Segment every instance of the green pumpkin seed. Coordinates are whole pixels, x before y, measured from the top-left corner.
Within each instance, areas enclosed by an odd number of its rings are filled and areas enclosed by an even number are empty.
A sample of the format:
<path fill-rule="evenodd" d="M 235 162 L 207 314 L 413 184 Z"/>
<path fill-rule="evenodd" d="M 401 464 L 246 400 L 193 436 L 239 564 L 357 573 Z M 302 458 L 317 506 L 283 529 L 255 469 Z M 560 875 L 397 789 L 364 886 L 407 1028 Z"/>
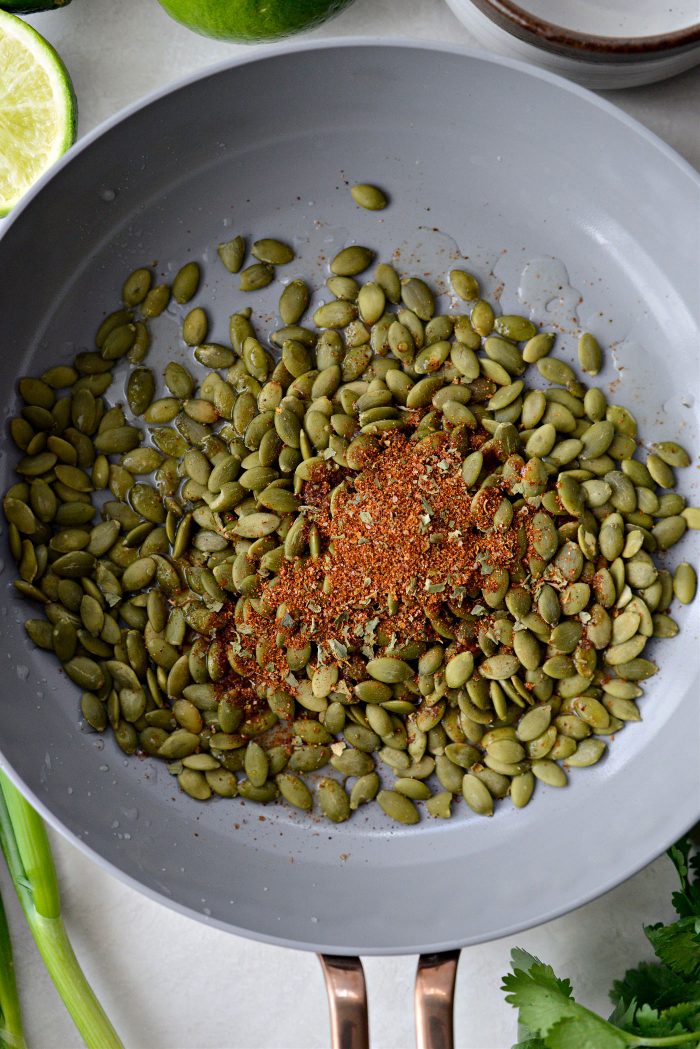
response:
<path fill-rule="evenodd" d="M 516 674 L 520 668 L 520 662 L 516 655 L 502 654 L 493 656 L 481 663 L 479 670 L 482 677 L 491 680 L 504 680 L 509 678 Z"/>
<path fill-rule="evenodd" d="M 340 300 L 334 300 L 320 307 L 315 311 L 313 319 L 315 324 L 319 327 L 324 328 L 342 328 L 347 326 L 357 315 L 357 308 L 351 303 Z"/>
<path fill-rule="evenodd" d="M 318 782 L 317 795 L 320 807 L 324 815 L 333 822 L 338 823 L 343 822 L 349 818 L 350 812 L 350 799 L 340 784 L 335 780 L 328 778 L 323 778 Z"/>
<path fill-rule="evenodd" d="M 310 301 L 310 292 L 303 280 L 293 280 L 284 288 L 279 301 L 279 312 L 284 325 L 295 325 L 302 317 Z"/>
<path fill-rule="evenodd" d="M 169 760 L 178 760 L 186 757 L 194 753 L 199 744 L 199 738 L 194 734 L 184 729 L 178 729 L 171 734 L 163 743 L 159 749 L 158 755 Z"/>
<path fill-rule="evenodd" d="M 265 751 L 255 741 L 251 741 L 246 748 L 244 768 L 249 781 L 254 787 L 262 787 L 267 779 L 269 768 L 269 762 Z"/>
<path fill-rule="evenodd" d="M 441 792 L 434 795 L 426 801 L 426 808 L 430 816 L 434 818 L 447 819 L 451 817 L 451 804 L 454 796 L 449 792 Z"/>
<path fill-rule="evenodd" d="M 524 317 L 516 315 L 503 315 L 495 319 L 494 325 L 495 329 L 500 335 L 518 342 L 525 342 L 534 338 L 537 332 L 534 324 L 528 319 Z"/>
<path fill-rule="evenodd" d="M 126 396 L 131 411 L 136 415 L 142 415 L 152 402 L 155 394 L 155 378 L 149 368 L 138 368 L 133 370 L 128 378 Z"/>
<path fill-rule="evenodd" d="M 280 773 L 275 776 L 275 781 L 284 800 L 295 807 L 305 811 L 311 810 L 313 803 L 312 795 L 305 783 L 298 777 L 290 773 Z"/>
<path fill-rule="evenodd" d="M 106 454 L 120 454 L 128 452 L 139 446 L 142 438 L 141 431 L 135 427 L 125 425 L 114 427 L 96 435 L 94 442 L 94 447 L 98 452 Z M 147 420 L 150 412 L 158 402 L 153 402 L 143 415 Z"/>
<path fill-rule="evenodd" d="M 141 305 L 141 310 L 144 317 L 151 318 L 158 317 L 166 308 L 170 300 L 170 288 L 166 284 L 161 284 L 149 290 L 145 297 Z"/>
<path fill-rule="evenodd" d="M 236 797 L 238 793 L 238 787 L 235 775 L 229 770 L 222 768 L 205 771 L 205 778 L 207 783 L 215 794 L 221 797 L 228 798 Z"/>
<path fill-rule="evenodd" d="M 553 347 L 555 339 L 554 333 L 550 332 L 541 332 L 527 340 L 522 352 L 523 360 L 528 364 L 533 364 L 550 353 Z"/>
<path fill-rule="evenodd" d="M 477 451 L 467 456 L 462 465 L 462 477 L 467 488 L 472 488 L 476 483 L 481 473 L 483 466 L 483 452 Z"/>
<path fill-rule="evenodd" d="M 549 786 L 556 787 L 563 787 L 567 785 L 568 781 L 566 774 L 562 768 L 555 762 L 549 759 L 543 759 L 532 762 L 531 769 L 534 777 Z"/>
<path fill-rule="evenodd" d="M 467 773 L 463 778 L 462 791 L 464 799 L 469 807 L 478 815 L 492 816 L 494 811 L 493 802 L 493 798 L 488 788 L 484 782 L 471 773 Z"/>
<path fill-rule="evenodd" d="M 661 520 L 651 529 L 651 533 L 656 541 L 658 549 L 665 550 L 679 541 L 688 527 L 688 523 L 684 515 L 675 516 L 667 517 Z"/>
<path fill-rule="evenodd" d="M 38 523 L 33 511 L 27 504 L 17 499 L 6 496 L 3 502 L 3 508 L 5 516 L 8 522 L 16 527 L 18 531 L 28 535 L 32 535 L 37 531 Z"/>
<path fill-rule="evenodd" d="M 337 299 L 343 299 L 347 302 L 357 302 L 357 298 L 360 293 L 360 283 L 353 277 L 328 277 L 325 284 L 329 291 L 333 293 Z"/>
<path fill-rule="evenodd" d="M 217 252 L 223 264 L 230 273 L 238 273 L 242 266 L 245 256 L 246 245 L 243 237 L 239 235 L 230 240 L 219 244 L 217 248 Z"/>
<path fill-rule="evenodd" d="M 100 733 L 104 732 L 107 727 L 108 722 L 106 709 L 103 703 L 91 692 L 84 692 L 81 698 L 81 711 L 84 719 L 96 732 Z"/>
<path fill-rule="evenodd" d="M 687 468 L 690 464 L 690 457 L 685 449 L 677 443 L 672 441 L 664 441 L 653 445 L 654 453 L 666 464 L 671 467 L 680 468 Z"/>
<path fill-rule="evenodd" d="M 622 721 L 636 721 L 641 720 L 641 716 L 637 707 L 633 700 L 611 695 L 605 695 L 603 702 L 610 714 Z"/>
<path fill-rule="evenodd" d="M 472 652 L 465 652 L 452 658 L 448 663 L 445 669 L 445 682 L 449 688 L 461 688 L 471 676 L 474 669 L 474 658 Z"/>
<path fill-rule="evenodd" d="M 379 284 L 371 282 L 362 286 L 359 292 L 357 301 L 360 317 L 365 324 L 373 324 L 380 319 L 384 312 L 386 301 L 386 296 L 384 291 Z"/>
<path fill-rule="evenodd" d="M 387 205 L 387 199 L 383 192 L 377 187 L 370 184 L 360 183 L 352 186 L 350 191 L 353 199 L 358 206 L 370 211 L 383 210 Z"/>
<path fill-rule="evenodd" d="M 644 680 L 649 677 L 654 676 L 658 671 L 658 667 L 649 660 L 637 657 L 627 662 L 615 664 L 615 669 L 618 676 L 628 681 L 633 681 Z"/>
<path fill-rule="evenodd" d="M 435 759 L 436 765 L 435 771 L 438 781 L 443 788 L 453 794 L 460 794 L 462 789 L 462 782 L 464 774 L 464 768 L 452 762 L 446 754 L 438 754 Z"/>
<path fill-rule="evenodd" d="M 374 770 L 374 762 L 370 754 L 360 750 L 352 749 L 346 749 L 342 753 L 338 754 L 331 758 L 331 764 L 342 776 L 364 776 Z"/>
<path fill-rule="evenodd" d="M 261 289 L 269 285 L 274 278 L 274 267 L 266 262 L 256 262 L 240 272 L 239 281 L 239 287 L 241 291 L 250 292 Z"/>
<path fill-rule="evenodd" d="M 401 298 L 407 309 L 412 311 L 417 317 L 424 321 L 428 321 L 433 316 L 435 309 L 435 304 L 433 295 L 427 284 L 419 278 L 412 277 L 401 282 Z"/>
<path fill-rule="evenodd" d="M 81 688 L 93 692 L 99 692 L 104 682 L 104 674 L 98 663 L 86 657 L 76 656 L 65 663 L 64 668 L 68 676 Z"/>
<path fill-rule="evenodd" d="M 673 591 L 675 595 L 682 604 L 690 604 L 694 599 L 697 589 L 697 577 L 695 571 L 691 565 L 685 561 L 677 566 L 673 576 Z"/>
<path fill-rule="evenodd" d="M 205 341 L 207 337 L 209 326 L 207 315 L 201 307 L 196 307 L 187 313 L 183 321 L 182 330 L 183 341 L 190 346 L 197 346 Z"/>
<path fill-rule="evenodd" d="M 545 380 L 552 383 L 564 386 L 575 381 L 575 374 L 572 368 L 564 362 L 554 358 L 544 357 L 537 362 L 537 369 Z"/>
<path fill-rule="evenodd" d="M 425 801 L 432 797 L 432 793 L 428 785 L 421 781 L 412 778 L 400 777 L 394 781 L 394 791 L 414 801 L 418 800 Z"/>
<path fill-rule="evenodd" d="M 673 487 L 675 483 L 675 477 L 672 469 L 665 461 L 662 457 L 657 454 L 650 454 L 647 458 L 646 462 L 647 468 L 654 482 L 664 489 L 669 489 Z"/>
<path fill-rule="evenodd" d="M 351 790 L 350 797 L 350 809 L 353 811 L 360 807 L 360 805 L 370 802 L 375 799 L 379 790 L 380 781 L 378 776 L 375 772 L 371 772 L 357 779 Z"/>
<path fill-rule="evenodd" d="M 420 818 L 417 808 L 409 798 L 395 791 L 387 790 L 380 790 L 376 798 L 378 803 L 387 816 L 397 822 L 408 825 L 413 825 L 419 822 Z"/>
<path fill-rule="evenodd" d="M 344 733 L 346 740 L 354 747 L 359 750 L 369 753 L 378 750 L 380 743 L 380 739 L 372 730 L 359 724 L 348 724 L 345 728 Z"/>
<path fill-rule="evenodd" d="M 583 371 L 591 375 L 597 375 L 601 369 L 602 365 L 602 350 L 596 338 L 591 333 L 585 332 L 580 336 L 578 343 L 578 356 L 580 365 Z"/>
<path fill-rule="evenodd" d="M 240 796 L 248 800 L 257 802 L 263 804 L 267 804 L 275 800 L 278 794 L 278 788 L 275 782 L 268 781 L 263 785 L 258 787 L 252 784 L 247 779 L 243 779 L 238 784 L 238 791 Z"/>
<path fill-rule="evenodd" d="M 603 740 L 595 738 L 589 738 L 582 741 L 578 746 L 575 752 L 567 758 L 567 764 L 572 767 L 589 767 L 597 763 L 604 754 L 607 748 Z"/>
<path fill-rule="evenodd" d="M 182 266 L 175 276 L 172 285 L 172 295 L 176 302 L 180 304 L 185 304 L 195 295 L 198 289 L 201 277 L 201 273 L 199 265 L 196 262 L 192 261 Z"/>
<path fill-rule="evenodd" d="M 479 299 L 471 310 L 470 317 L 471 326 L 478 335 L 484 338 L 488 337 L 493 330 L 495 317 L 493 309 L 489 303 L 482 299 Z"/>
<path fill-rule="evenodd" d="M 281 241 L 270 238 L 264 238 L 254 242 L 251 248 L 251 252 L 253 256 L 263 263 L 267 263 L 271 265 L 283 265 L 292 261 L 295 258 L 293 249 L 289 246 Z"/>
<path fill-rule="evenodd" d="M 355 276 L 368 268 L 374 257 L 374 253 L 368 248 L 358 245 L 354 245 L 343 249 L 335 255 L 330 264 L 331 271 L 338 276 Z"/>
<path fill-rule="evenodd" d="M 139 268 L 132 272 L 124 283 L 122 290 L 122 298 L 127 306 L 136 306 L 143 302 L 151 288 L 152 278 L 151 272 L 146 268 Z M 109 331 L 99 330 L 97 344 L 101 348 Z"/>
<path fill-rule="evenodd" d="M 257 539 L 272 534 L 278 527 L 280 523 L 280 519 L 277 515 L 270 513 L 252 513 L 241 519 L 234 528 L 235 534 L 243 538 Z"/>
<path fill-rule="evenodd" d="M 125 721 L 120 721 L 114 729 L 114 736 L 120 748 L 125 754 L 130 755 L 135 753 L 138 745 L 138 736 L 134 726 Z"/>
<path fill-rule="evenodd" d="M 368 662 L 366 666 L 367 672 L 377 681 L 389 684 L 405 681 L 412 677 L 414 672 L 410 665 L 402 660 L 389 657 L 379 657 Z"/>
<path fill-rule="evenodd" d="M 180 788 L 193 799 L 199 801 L 207 801 L 211 796 L 212 791 L 203 773 L 189 768 L 185 768 L 177 777 Z"/>
<path fill-rule="evenodd" d="M 514 777 L 511 782 L 510 792 L 513 803 L 517 808 L 522 808 L 526 806 L 532 797 L 535 785 L 535 778 L 531 772 L 527 771 Z"/>
<path fill-rule="evenodd" d="M 478 280 L 474 275 L 466 271 L 459 269 L 452 269 L 449 274 L 450 282 L 455 293 L 459 298 L 465 301 L 474 301 L 480 298 L 480 289 Z"/>

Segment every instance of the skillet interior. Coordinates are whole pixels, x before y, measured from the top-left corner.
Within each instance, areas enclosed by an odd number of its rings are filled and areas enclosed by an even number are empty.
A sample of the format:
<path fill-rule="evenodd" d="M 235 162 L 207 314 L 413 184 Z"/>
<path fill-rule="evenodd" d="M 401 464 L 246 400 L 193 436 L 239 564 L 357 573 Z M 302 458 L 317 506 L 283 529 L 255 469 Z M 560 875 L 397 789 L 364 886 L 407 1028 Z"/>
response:
<path fill-rule="evenodd" d="M 262 58 L 213 72 L 155 100 L 80 146 L 25 205 L 0 242 L 3 415 L 16 411 L 13 382 L 89 347 L 102 314 L 116 305 L 122 280 L 137 265 L 150 264 L 167 276 L 191 256 L 204 262 L 206 283 L 198 301 L 213 304 L 213 339 L 225 340 L 228 315 L 244 300 L 215 258 L 215 244 L 234 232 L 288 237 L 303 260 L 292 275 L 323 283 L 323 258 L 353 239 L 388 253 L 399 247 L 404 270 L 446 272 L 459 248 L 491 292 L 503 282 L 503 309 L 519 310 L 518 288 L 525 263 L 547 256 L 565 262 L 569 284 L 583 294 L 577 318 L 615 344 L 619 373 L 608 363 L 603 383 L 621 379 L 616 397 L 636 413 L 647 439 L 677 438 L 697 450 L 696 257 L 687 229 L 698 208 L 698 178 L 674 154 L 634 123 L 578 88 L 510 62 L 415 46 L 359 43 L 276 50 Z M 572 787 L 560 792 L 540 787 L 532 805 L 519 813 L 504 802 L 492 821 L 466 815 L 464 804 L 452 820 L 396 830 L 373 808 L 336 829 L 281 808 L 221 802 L 203 806 L 181 795 L 162 764 L 123 757 L 114 742 L 80 730 L 77 691 L 25 638 L 21 622 L 35 612 L 11 592 L 9 555 L 3 535 L 4 688 L 0 724 L 4 760 L 50 820 L 99 861 L 169 904 L 246 935 L 337 953 L 402 953 L 431 950 L 496 937 L 575 907 L 636 871 L 697 819 L 700 782 L 696 756 L 698 607 L 681 610 L 682 637 L 658 647 L 663 671 L 648 687 L 643 724 L 627 728 L 599 768 L 572 771 Z M 575 328 L 567 295 L 556 290 L 557 264 L 548 263 L 538 317 Z M 345 181 L 376 181 L 391 192 L 392 207 L 380 215 L 361 212 L 351 202 Z M 173 315 L 164 317 L 149 363 L 159 372 L 168 358 L 185 359 Z M 249 298 L 257 314 L 272 313 L 278 290 Z M 15 452 L 6 445 L 1 461 L 7 485 Z M 697 561 L 697 544 L 686 539 L 682 557 Z M 574 340 L 561 342 L 571 360 Z"/>

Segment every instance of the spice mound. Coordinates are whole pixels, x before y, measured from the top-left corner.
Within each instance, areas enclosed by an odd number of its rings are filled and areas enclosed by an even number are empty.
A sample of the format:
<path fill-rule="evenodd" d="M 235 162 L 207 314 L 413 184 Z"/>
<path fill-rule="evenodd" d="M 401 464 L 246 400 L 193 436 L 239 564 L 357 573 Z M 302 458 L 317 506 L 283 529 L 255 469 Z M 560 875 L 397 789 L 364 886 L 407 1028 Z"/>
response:
<path fill-rule="evenodd" d="M 498 605 L 503 580 L 517 575 L 528 546 L 528 525 L 535 511 L 524 503 L 515 510 L 508 498 L 521 479 L 516 471 L 511 487 L 503 483 L 472 492 L 466 486 L 462 470 L 465 451 L 484 449 L 494 465 L 499 463 L 486 431 L 476 431 L 459 440 L 443 430 L 420 442 L 411 442 L 407 433 L 393 431 L 364 449 L 359 474 L 332 464 L 318 465 L 301 491 L 304 526 L 299 539 L 311 556 L 285 561 L 277 577 L 261 589 L 264 605 L 276 605 L 276 618 L 254 617 L 252 638 L 265 644 L 265 660 L 260 667 L 253 658 L 234 664 L 254 682 L 288 687 L 294 695 L 298 684 L 286 661 L 286 647 L 297 649 L 313 641 L 320 663 L 341 665 L 358 653 L 371 660 L 383 649 L 390 653 L 410 643 L 439 642 L 441 638 L 453 639 L 458 650 L 477 650 L 475 623 L 486 629 L 489 622 L 487 602 L 493 598 Z M 228 632 L 233 652 L 242 657 L 246 630 L 241 636 L 235 628 Z"/>

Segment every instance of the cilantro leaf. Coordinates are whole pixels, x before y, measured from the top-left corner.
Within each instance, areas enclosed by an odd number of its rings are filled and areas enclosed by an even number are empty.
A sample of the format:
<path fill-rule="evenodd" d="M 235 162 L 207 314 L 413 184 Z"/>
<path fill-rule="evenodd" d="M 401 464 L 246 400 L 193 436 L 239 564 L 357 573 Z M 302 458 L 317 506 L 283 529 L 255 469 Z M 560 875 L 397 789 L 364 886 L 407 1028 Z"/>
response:
<path fill-rule="evenodd" d="M 645 932 L 657 956 L 674 972 L 683 977 L 690 978 L 700 974 L 700 918 L 690 916 L 669 925 L 657 924 L 645 927 Z"/>
<path fill-rule="evenodd" d="M 660 1014 L 662 1018 L 668 1022 L 672 1021 L 681 1025 L 680 1029 L 695 1033 L 700 1037 L 700 999 L 692 1001 L 682 1002 L 663 1010 Z"/>
<path fill-rule="evenodd" d="M 550 966 L 521 948 L 516 947 L 511 950 L 511 963 L 513 970 L 533 971 L 544 980 L 551 980 L 566 997 L 572 998 L 572 987 L 569 980 L 558 978 Z"/>
<path fill-rule="evenodd" d="M 642 962 L 639 966 L 626 972 L 621 980 L 616 980 L 612 986 L 610 997 L 614 1004 L 621 1010 L 620 1015 L 632 1004 L 652 1004 L 661 1010 L 688 999 L 700 1001 L 700 980 L 689 983 L 668 968 L 656 962 Z M 618 1017 L 616 1008 L 615 1021 L 620 1026 L 625 1026 Z"/>
<path fill-rule="evenodd" d="M 691 858 L 692 843 L 688 837 L 678 842 L 668 850 L 667 854 L 676 868 L 681 884 L 681 890 L 672 893 L 672 900 L 674 907 L 681 918 L 693 916 L 700 917 L 700 853 Z"/>
<path fill-rule="evenodd" d="M 517 1033 L 518 1041 L 511 1049 L 547 1049 L 544 1040 L 539 1037 L 534 1036 L 527 1026 L 523 1023 L 519 1021 L 517 1025 Z M 515 951 L 519 951 L 519 948 L 515 948 Z"/>
<path fill-rule="evenodd" d="M 558 978 L 551 967 L 523 950 L 514 949 L 511 956 L 512 971 L 504 977 L 502 987 L 507 1001 L 519 1010 L 519 1041 L 512 1049 L 622 1049 L 635 1045 L 674 1045 L 700 1048 L 700 854 L 687 837 L 671 848 L 668 854 L 678 873 L 681 888 L 673 895 L 673 902 L 680 919 L 668 925 L 658 924 L 646 926 L 645 932 L 658 957 L 658 962 L 643 962 L 613 984 L 610 995 L 615 1008 L 608 1022 L 574 1000 L 570 981 Z"/>
<path fill-rule="evenodd" d="M 550 985 L 540 983 L 536 978 L 521 970 L 517 970 L 504 976 L 502 989 L 507 992 L 505 1000 L 520 1010 L 520 1018 L 535 1034 L 544 1035 L 562 1018 L 577 1015 L 578 1008 L 572 1000 Z"/>
<path fill-rule="evenodd" d="M 608 1021 L 623 1030 L 632 1032 L 634 1024 L 634 1017 L 637 1010 L 637 1001 L 633 997 L 627 1006 L 623 1001 L 618 1002 L 612 1014 L 608 1017 Z"/>
<path fill-rule="evenodd" d="M 648 1038 L 656 1038 L 682 1034 L 686 1033 L 700 1036 L 700 1029 L 697 1022 L 700 1017 L 700 1003 L 681 1003 L 680 1005 L 660 1012 L 647 1005 L 638 1010 L 635 1019 L 635 1033 Z"/>
<path fill-rule="evenodd" d="M 546 1049 L 625 1049 L 631 1044 L 624 1033 L 593 1013 L 580 1007 L 582 1015 L 561 1020 L 551 1029 L 545 1040 Z"/>
<path fill-rule="evenodd" d="M 519 1021 L 526 1026 L 532 1034 L 542 1036 L 546 1046 L 550 1046 L 549 1032 L 561 1021 L 567 1019 L 577 1020 L 590 1015 L 586 1009 L 575 1002 L 571 996 L 571 983 L 567 980 L 560 980 L 550 966 L 524 951 L 516 949 L 512 954 L 513 971 L 504 977 L 502 990 L 506 991 L 506 1000 L 519 1010 Z M 608 1049 L 604 1044 L 593 1049 Z M 603 1025 L 608 1026 L 605 1021 L 599 1020 Z M 616 1045 L 610 1049 L 617 1049 Z"/>

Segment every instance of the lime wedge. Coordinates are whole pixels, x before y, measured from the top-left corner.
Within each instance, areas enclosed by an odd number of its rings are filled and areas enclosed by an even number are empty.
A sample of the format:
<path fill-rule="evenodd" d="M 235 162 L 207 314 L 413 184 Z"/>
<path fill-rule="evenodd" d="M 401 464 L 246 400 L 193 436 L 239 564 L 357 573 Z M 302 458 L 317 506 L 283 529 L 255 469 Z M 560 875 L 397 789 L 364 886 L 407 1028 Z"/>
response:
<path fill-rule="evenodd" d="M 75 137 L 76 108 L 69 74 L 55 50 L 32 28 L 16 16 L 0 10 L 0 216 L 6 214 L 38 178 L 68 149 Z"/>

